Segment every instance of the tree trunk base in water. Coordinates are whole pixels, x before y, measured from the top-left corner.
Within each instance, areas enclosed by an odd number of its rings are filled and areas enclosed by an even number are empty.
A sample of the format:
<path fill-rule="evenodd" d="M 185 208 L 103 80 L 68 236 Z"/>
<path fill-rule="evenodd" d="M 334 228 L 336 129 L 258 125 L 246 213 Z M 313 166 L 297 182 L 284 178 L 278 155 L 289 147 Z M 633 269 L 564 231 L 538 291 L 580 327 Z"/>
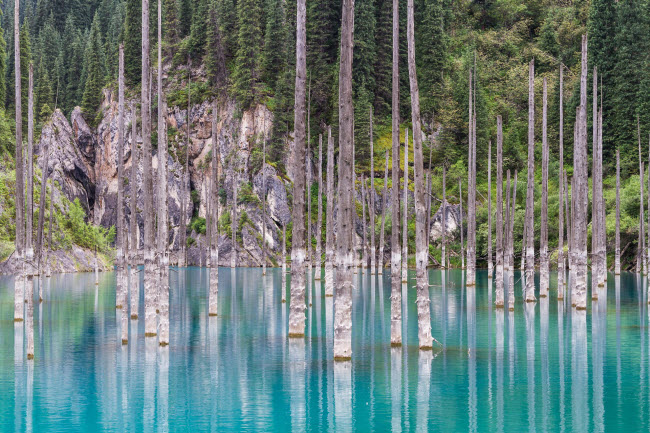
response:
<path fill-rule="evenodd" d="M 215 317 L 219 314 L 215 313 L 209 313 L 209 316 L 211 317 Z"/>
<path fill-rule="evenodd" d="M 593 293 L 592 296 L 592 298 L 590 299 L 594 300 L 598 300 L 598 295 L 597 293 Z"/>
<path fill-rule="evenodd" d="M 128 343 L 128 339 L 122 339 L 121 341 L 122 345 L 127 345 Z"/>
<path fill-rule="evenodd" d="M 159 346 L 164 347 L 170 345 L 168 344 L 170 343 L 161 341 L 159 344 Z"/>
<path fill-rule="evenodd" d="M 304 338 L 304 333 L 289 333 L 288 336 L 290 338 Z"/>
<path fill-rule="evenodd" d="M 121 309 L 124 307 L 121 305 L 117 305 L 116 304 L 115 309 Z"/>
<path fill-rule="evenodd" d="M 402 347 L 402 343 L 400 342 L 391 342 L 391 347 Z"/>
<path fill-rule="evenodd" d="M 564 300 L 564 296 L 562 295 L 558 295 L 557 300 Z"/>
<path fill-rule="evenodd" d="M 156 337 L 157 335 L 157 333 L 153 332 L 148 332 L 150 333 L 145 333 L 145 337 Z"/>
<path fill-rule="evenodd" d="M 587 310 L 586 309 L 586 307 L 576 307 L 576 310 L 581 311 Z"/>
<path fill-rule="evenodd" d="M 464 286 L 469 287 L 475 287 L 476 285 L 475 281 L 474 283 L 466 283 L 466 285 Z"/>
<path fill-rule="evenodd" d="M 524 301 L 527 303 L 533 303 L 537 301 L 537 299 L 533 297 L 534 298 L 529 298 Z"/>
<path fill-rule="evenodd" d="M 134 320 L 137 320 L 138 318 L 138 314 L 131 314 L 130 318 Z"/>
<path fill-rule="evenodd" d="M 325 297 L 333 297 L 333 294 L 326 294 Z"/>
<path fill-rule="evenodd" d="M 434 347 L 426 345 L 428 346 L 421 346 L 418 348 L 422 351 L 432 351 Z"/>
<path fill-rule="evenodd" d="M 508 311 L 513 312 L 514 312 L 515 308 L 514 310 L 514 307 L 510 307 L 509 306 Z"/>
<path fill-rule="evenodd" d="M 23 318 L 14 318 L 14 322 L 23 322 Z"/>
<path fill-rule="evenodd" d="M 499 308 L 500 309 L 504 308 L 504 304 L 502 303 L 495 303 L 495 308 Z"/>
<path fill-rule="evenodd" d="M 34 355 L 32 354 L 27 354 L 27 358 L 28 360 L 32 360 L 34 359 Z"/>
<path fill-rule="evenodd" d="M 545 294 L 540 294 L 539 297 L 541 298 L 545 298 L 548 296 Z"/>
<path fill-rule="evenodd" d="M 335 356 L 334 359 L 335 362 L 342 362 L 351 361 L 351 357 L 349 356 Z"/>

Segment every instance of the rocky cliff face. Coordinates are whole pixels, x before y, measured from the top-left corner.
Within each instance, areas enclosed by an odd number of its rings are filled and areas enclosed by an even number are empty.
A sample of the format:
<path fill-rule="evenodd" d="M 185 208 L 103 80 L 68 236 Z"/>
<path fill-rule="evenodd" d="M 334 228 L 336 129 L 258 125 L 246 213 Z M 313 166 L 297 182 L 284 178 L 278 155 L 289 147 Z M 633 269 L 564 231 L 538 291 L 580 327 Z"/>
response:
<path fill-rule="evenodd" d="M 189 206 L 185 215 L 180 214 L 180 205 L 182 197 L 183 165 L 176 157 L 177 151 L 183 156 L 188 128 L 187 111 L 176 107 L 170 108 L 166 121 L 169 132 L 168 185 L 168 204 L 170 215 L 170 243 L 175 251 L 178 247 L 180 218 L 185 218 L 188 225 L 193 215 L 205 217 L 207 199 L 211 173 L 211 152 L 215 142 L 219 149 L 219 165 L 221 196 L 218 205 L 220 215 L 231 212 L 233 185 L 236 181 L 240 192 L 247 183 L 257 200 L 239 198 L 238 214 L 245 212 L 248 218 L 241 231 L 241 242 L 236 246 L 240 264 L 246 266 L 259 266 L 261 262 L 262 210 L 260 199 L 265 195 L 267 199 L 266 240 L 272 260 L 279 260 L 282 247 L 282 225 L 290 222 L 291 214 L 289 201 L 291 182 L 279 174 L 269 163 L 255 173 L 251 167 L 251 155 L 264 137 L 269 138 L 272 126 L 272 113 L 262 104 L 242 113 L 234 101 L 230 100 L 219 105 L 217 137 L 212 137 L 211 125 L 213 113 L 211 103 L 205 102 L 191 107 L 189 123 L 189 180 L 194 197 L 194 207 Z M 79 199 L 93 223 L 108 227 L 116 224 L 117 194 L 117 132 L 118 110 L 116 96 L 109 90 L 104 90 L 103 117 L 96 130 L 88 126 L 78 108 L 74 110 L 69 122 L 58 109 L 53 115 L 52 121 L 44 126 L 39 143 L 35 149 L 40 167 L 43 163 L 42 144 L 47 140 L 52 150 L 47 169 L 62 188 L 62 193 L 70 200 Z M 142 168 L 138 165 L 136 185 L 126 182 L 125 189 L 127 222 L 133 216 L 137 217 L 139 246 L 143 246 L 142 235 L 144 219 L 154 216 L 143 215 Z M 125 175 L 129 175 L 132 162 L 130 147 L 131 139 L 141 146 L 140 126 L 134 138 L 131 132 L 131 113 L 128 108 L 125 112 L 125 147 L 124 151 Z M 189 233 L 196 242 L 188 251 L 189 264 L 205 264 L 205 239 L 201 234 Z M 229 238 L 222 234 L 220 238 L 220 263 L 228 266 L 233 247 Z M 456 231 L 460 215 L 455 206 L 448 206 L 448 231 Z M 434 239 L 439 238 L 440 216 L 439 210 L 432 220 L 431 230 Z M 155 180 L 158 164 L 158 153 L 154 139 L 152 161 Z M 382 214 L 382 201 L 378 191 L 375 212 L 378 217 Z M 138 209 L 129 209 L 130 198 L 134 192 L 137 196 Z M 307 165 L 312 172 L 312 179 L 316 179 L 316 168 L 311 160 Z M 192 203 L 192 195 L 185 195 L 186 203 Z M 357 226 L 357 234 L 361 236 L 361 222 Z M 390 206 L 390 194 L 384 205 Z"/>

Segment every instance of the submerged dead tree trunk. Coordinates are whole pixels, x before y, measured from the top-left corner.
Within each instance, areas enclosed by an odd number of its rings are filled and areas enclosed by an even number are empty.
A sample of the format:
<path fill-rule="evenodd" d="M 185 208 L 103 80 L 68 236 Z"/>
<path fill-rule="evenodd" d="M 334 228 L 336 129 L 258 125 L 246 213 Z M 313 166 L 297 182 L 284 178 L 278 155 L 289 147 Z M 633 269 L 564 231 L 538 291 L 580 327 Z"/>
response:
<path fill-rule="evenodd" d="M 365 178 L 363 175 L 361 178 L 361 187 L 362 209 L 362 268 L 368 268 L 368 257 L 367 238 L 366 215 L 366 185 Z"/>
<path fill-rule="evenodd" d="M 118 71 L 118 144 L 118 156 L 117 179 L 118 187 L 117 210 L 116 235 L 116 276 L 117 280 L 116 291 L 116 308 L 124 308 L 128 309 L 126 302 L 126 282 L 125 267 L 124 212 L 124 165 L 123 161 L 124 157 L 124 53 L 124 47 L 121 43 L 119 47 Z M 123 345 L 128 342 L 128 336 L 126 341 L 122 341 Z"/>
<path fill-rule="evenodd" d="M 414 153 L 414 171 L 416 230 L 416 274 L 418 325 L 418 340 L 420 349 L 428 350 L 432 348 L 431 320 L 428 275 L 427 274 L 427 263 L 428 251 L 427 238 L 425 230 L 426 218 L 426 200 L 425 193 L 423 159 L 422 136 L 420 120 L 420 106 L 415 57 L 414 20 L 414 7 L 413 0 L 407 0 L 407 26 L 408 60 L 413 135 Z"/>
<path fill-rule="evenodd" d="M 22 94 L 21 88 L 20 47 L 20 0 L 15 0 L 14 9 L 14 58 L 15 66 L 14 70 L 15 96 L 15 132 L 16 136 L 15 145 L 15 207 L 16 211 L 15 224 L 15 255 L 17 266 L 17 271 L 14 280 L 14 321 L 18 322 L 24 320 L 24 290 L 25 284 L 24 263 L 25 230 L 24 207 L 25 200 L 24 195 L 23 149 L 22 136 L 22 106 L 21 102 Z"/>
<path fill-rule="evenodd" d="M 397 347 L 402 345 L 402 337 L 401 332 L 402 322 L 401 280 L 400 271 L 402 258 L 399 237 L 399 217 L 400 213 L 399 198 L 399 126 L 400 122 L 399 115 L 399 42 L 399 0 L 392 0 L 392 101 L 391 105 L 392 133 L 392 177 L 391 200 L 392 204 L 391 221 L 391 326 L 391 347 Z"/>
<path fill-rule="evenodd" d="M 266 114 L 263 121 L 264 126 L 262 131 L 263 147 L 262 176 L 262 207 L 263 205 L 262 214 L 262 275 L 266 275 L 267 258 L 266 239 L 266 207 L 267 199 L 266 176 L 265 172 L 266 158 L 266 134 L 265 130 L 266 122 Z M 216 125 L 213 125 L 213 134 L 216 134 Z M 217 142 L 216 137 L 213 142 L 216 150 Z M 216 117 L 216 112 L 213 116 Z M 216 204 L 216 201 L 212 202 Z M 216 102 L 215 107 L 216 109 Z"/>
<path fill-rule="evenodd" d="M 441 238 L 441 266 L 444 270 L 447 266 L 446 257 L 446 224 L 447 220 L 446 205 L 446 166 L 443 161 L 442 187 L 442 210 L 441 229 L 442 233 Z"/>
<path fill-rule="evenodd" d="M 616 151 L 616 212 L 615 247 L 615 275 L 620 275 L 621 271 L 620 254 L 621 254 L 620 247 L 620 161 L 619 148 Z"/>
<path fill-rule="evenodd" d="M 381 275 L 383 274 L 384 260 L 385 238 L 385 230 L 386 214 L 388 187 L 388 175 L 389 157 L 389 153 L 386 149 L 385 156 L 385 167 L 384 184 L 382 194 L 381 204 L 382 208 L 381 223 L 380 239 L 379 244 L 379 250 L 377 260 L 377 274 Z"/>
<path fill-rule="evenodd" d="M 34 130 L 34 119 L 33 64 L 30 62 L 28 73 L 28 131 L 27 152 L 25 164 L 26 174 L 25 190 L 26 194 L 25 201 L 26 206 L 25 223 L 26 228 L 25 235 L 25 248 L 26 252 L 25 263 L 25 280 L 26 300 L 29 304 L 33 302 L 34 284 L 33 276 L 37 273 L 34 264 L 33 231 L 33 152 Z M 33 356 L 33 347 L 32 349 L 32 358 Z M 28 351 L 28 358 L 30 354 Z"/>
<path fill-rule="evenodd" d="M 334 223 L 334 199 L 335 195 L 334 186 L 334 142 L 332 137 L 331 126 L 328 126 L 327 159 L 327 171 L 326 209 L 326 229 L 325 234 L 326 238 L 325 253 L 325 297 L 333 296 L 334 292 L 334 256 L 335 252 Z"/>
<path fill-rule="evenodd" d="M 131 102 L 132 125 L 131 142 L 131 164 L 129 184 L 130 188 L 130 233 L 129 250 L 130 272 L 130 295 L 131 319 L 138 319 L 139 305 L 139 276 L 137 262 L 137 252 L 139 247 L 137 217 L 137 168 L 139 163 L 137 141 L 137 114 L 135 102 Z"/>
<path fill-rule="evenodd" d="M 540 244 L 540 282 L 539 297 L 547 297 L 549 289 L 549 273 L 548 240 L 548 175 L 549 151 L 547 137 L 547 81 L 545 76 L 543 82 L 543 102 L 542 125 L 542 197 L 540 223 L 541 223 Z"/>
<path fill-rule="evenodd" d="M 640 203 L 638 244 L 637 251 L 636 273 L 640 273 L 645 264 L 645 243 L 644 228 L 645 224 L 644 217 L 644 202 L 645 198 L 644 191 L 644 163 L 642 159 L 640 128 L 639 118 L 637 115 L 637 126 L 638 140 L 639 158 L 640 180 Z"/>
<path fill-rule="evenodd" d="M 234 269 L 237 265 L 237 241 L 238 219 L 237 209 L 238 199 L 238 173 L 233 170 L 232 173 L 232 177 L 233 197 L 231 207 L 231 259 L 230 266 Z"/>
<path fill-rule="evenodd" d="M 493 278 L 492 245 L 492 214 L 491 191 L 491 150 L 491 139 L 488 146 L 488 189 L 487 193 L 488 209 L 488 245 L 487 249 L 488 255 L 488 278 Z"/>
<path fill-rule="evenodd" d="M 465 270 L 465 250 L 464 237 L 463 214 L 463 205 L 462 182 L 460 178 L 458 179 L 459 191 L 460 217 L 460 236 L 461 240 L 460 245 L 461 269 Z"/>
<path fill-rule="evenodd" d="M 468 152 L 468 175 L 467 198 L 467 229 L 466 286 L 475 286 L 475 244 L 474 246 L 475 236 L 474 228 L 475 222 L 475 205 L 473 189 L 473 172 L 476 166 L 475 163 L 474 140 L 475 130 L 475 111 L 473 106 L 474 100 L 474 88 L 473 84 L 474 80 L 472 69 L 470 67 L 469 76 L 469 117 Z"/>
<path fill-rule="evenodd" d="M 218 188 L 219 184 L 218 173 L 219 154 L 218 131 L 217 127 L 218 123 L 218 104 L 216 100 L 213 103 L 212 134 L 212 148 L 210 201 L 211 203 L 211 213 L 210 217 L 211 231 L 211 236 L 208 242 L 210 249 L 210 281 L 209 304 L 209 316 L 217 316 L 218 312 L 218 278 L 219 256 L 218 242 L 219 238 L 218 231 Z M 263 187 L 264 202 L 266 202 L 266 189 Z M 265 239 L 263 236 L 263 244 Z M 265 185 L 265 180 L 262 184 Z M 266 216 L 264 211 L 263 216 Z"/>
<path fill-rule="evenodd" d="M 408 127 L 405 132 L 405 139 L 403 177 L 403 196 L 402 219 L 402 281 L 403 283 L 407 282 L 408 252 L 408 152 L 409 148 L 408 131 Z"/>
<path fill-rule="evenodd" d="M 292 211 L 293 231 L 291 258 L 291 289 L 289 323 L 289 337 L 303 337 L 305 326 L 305 231 L 304 225 L 305 177 L 305 114 L 306 55 L 306 0 L 297 0 L 296 66 L 294 120 L 294 146 L 291 161 L 293 180 L 293 207 Z"/>
<path fill-rule="evenodd" d="M 500 115 L 497 118 L 497 164 L 496 195 L 496 294 L 495 306 L 502 308 L 504 305 L 504 292 L 503 294 L 504 284 L 503 278 L 504 270 L 503 232 L 503 180 L 502 167 L 503 163 L 502 148 L 503 139 L 502 128 L 502 119 Z"/>
<path fill-rule="evenodd" d="M 563 120 L 564 113 L 563 100 L 563 66 L 561 63 L 560 68 L 559 91 L 559 171 L 558 187 L 559 191 L 558 230 L 559 234 L 558 245 L 558 277 L 557 281 L 558 287 L 558 299 L 564 299 L 565 271 L 564 248 L 564 202 L 565 187 L 563 175 L 564 168 L 563 167 L 564 160 L 563 139 L 564 135 L 563 128 L 564 125 Z"/>
<path fill-rule="evenodd" d="M 369 217 L 370 239 L 371 243 L 370 248 L 371 257 L 370 255 L 371 276 L 377 273 L 376 266 L 376 260 L 377 254 L 375 240 L 375 191 L 374 184 L 375 180 L 374 165 L 374 144 L 373 121 L 373 113 L 372 108 L 370 108 L 369 121 L 370 125 L 370 129 L 369 133 L 370 137 L 370 158 L 371 170 L 369 191 Z"/>
<path fill-rule="evenodd" d="M 157 270 L 154 261 L 154 235 L 153 218 L 149 217 L 154 213 L 153 202 L 153 189 L 151 143 L 151 105 L 149 87 L 150 78 L 149 67 L 149 0 L 142 0 L 142 74 L 141 109 L 143 144 L 143 174 L 144 212 L 147 217 L 144 220 L 144 280 L 145 302 L 145 336 L 157 336 L 156 291 Z"/>
<path fill-rule="evenodd" d="M 534 62 L 532 59 L 529 64 L 529 96 L 528 119 L 528 151 L 526 209 L 525 252 L 526 265 L 525 270 L 525 302 L 533 302 L 536 300 L 534 294 L 534 146 Z"/>
<path fill-rule="evenodd" d="M 582 41 L 582 59 L 580 89 L 580 113 L 578 127 L 579 134 L 577 142 L 574 146 L 574 170 L 575 188 L 573 194 L 575 198 L 575 210 L 573 214 L 574 228 L 574 263 L 575 267 L 576 309 L 581 310 L 586 309 L 587 261 L 587 227 L 588 191 L 587 168 L 587 117 L 586 113 L 587 107 L 587 37 L 583 34 Z"/>
<path fill-rule="evenodd" d="M 351 346 L 352 324 L 352 292 L 353 288 L 351 268 L 354 262 L 353 255 L 353 214 L 354 210 L 353 179 L 353 120 L 354 112 L 352 100 L 352 71 L 353 49 L 354 19 L 354 0 L 343 0 L 342 7 L 339 83 L 339 176 L 340 188 L 338 217 L 337 254 L 337 279 L 334 303 L 334 360 L 339 361 L 351 359 L 352 353 Z M 304 12 L 304 0 L 299 0 L 299 9 L 302 2 Z"/>
<path fill-rule="evenodd" d="M 515 299 L 514 288 L 514 226 L 516 202 L 518 172 L 515 170 L 512 189 L 512 194 L 508 237 L 509 239 L 509 266 L 510 268 L 508 290 L 508 311 L 514 311 L 514 303 Z M 508 178 L 510 177 L 510 173 L 508 170 Z M 522 238 L 522 243 L 524 242 Z"/>
<path fill-rule="evenodd" d="M 184 267 L 187 263 L 187 235 L 186 218 L 188 205 L 188 201 L 191 191 L 191 182 L 189 170 L 190 146 L 190 133 L 191 111 L 191 63 L 188 57 L 188 82 L 187 87 L 188 99 L 186 121 L 186 149 L 184 168 L 182 175 L 181 202 L 181 210 L 179 226 L 180 243 L 179 258 L 179 267 Z"/>

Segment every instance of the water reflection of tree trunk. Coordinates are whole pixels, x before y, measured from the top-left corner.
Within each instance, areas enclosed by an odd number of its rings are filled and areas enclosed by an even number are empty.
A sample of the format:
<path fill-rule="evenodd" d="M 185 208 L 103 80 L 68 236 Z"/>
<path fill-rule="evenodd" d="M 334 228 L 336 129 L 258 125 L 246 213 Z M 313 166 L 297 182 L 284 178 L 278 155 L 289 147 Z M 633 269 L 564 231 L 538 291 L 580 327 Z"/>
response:
<path fill-rule="evenodd" d="M 615 275 L 615 287 L 616 309 L 616 356 L 617 360 L 616 369 L 617 397 L 617 406 L 620 414 L 621 404 L 621 325 L 620 302 L 620 295 L 621 279 L 620 275 Z"/>
<path fill-rule="evenodd" d="M 144 390 L 143 413 L 143 430 L 146 432 L 152 432 L 154 427 L 156 401 L 155 403 L 156 385 L 156 354 L 157 340 L 149 338 L 144 340 L 145 349 L 144 372 Z"/>
<path fill-rule="evenodd" d="M 526 336 L 527 372 L 527 395 L 528 411 L 529 431 L 533 431 L 535 428 L 535 414 L 536 410 L 535 403 L 535 303 L 526 302 L 524 305 Z"/>
<path fill-rule="evenodd" d="M 496 365 L 497 387 L 496 397 L 497 417 L 496 428 L 498 432 L 504 432 L 504 409 L 503 386 L 503 376 L 504 346 L 504 310 L 499 307 L 496 311 Z"/>
<path fill-rule="evenodd" d="M 571 427 L 573 431 L 588 431 L 589 425 L 589 412 L 586 391 L 589 385 L 588 380 L 588 364 L 586 314 L 586 310 L 573 310 L 571 319 L 572 327 L 572 380 L 571 384 L 572 390 L 572 425 Z"/>
<path fill-rule="evenodd" d="M 549 340 L 548 332 L 549 328 L 549 296 L 540 297 L 540 343 L 541 365 L 542 395 L 542 431 L 548 431 L 549 411 L 550 413 L 550 389 L 549 366 L 548 339 Z"/>
<path fill-rule="evenodd" d="M 559 383 L 559 405 L 560 427 L 560 431 L 564 431 L 566 427 L 565 422 L 565 388 L 564 345 L 564 317 L 565 307 L 564 300 L 558 300 L 557 305 L 557 316 L 558 338 L 558 361 Z"/>
<path fill-rule="evenodd" d="M 352 403 L 352 369 L 351 361 L 334 362 L 334 404 L 335 418 L 334 431 L 339 432 L 351 432 L 353 428 Z"/>
<path fill-rule="evenodd" d="M 292 431 L 305 431 L 306 425 L 306 413 L 305 370 L 305 340 L 301 338 L 292 338 L 288 340 L 289 350 L 289 374 L 290 396 L 290 409 L 291 427 Z M 335 363 L 335 370 L 336 366 L 341 363 Z"/>
<path fill-rule="evenodd" d="M 163 432 L 169 432 L 169 408 L 168 404 L 169 398 L 169 346 L 163 346 L 159 348 L 158 357 L 158 370 L 157 383 L 158 385 L 156 403 L 157 401 L 157 414 L 156 418 L 157 430 Z"/>
<path fill-rule="evenodd" d="M 477 402 L 477 391 L 476 350 L 476 315 L 475 292 L 475 286 L 469 286 L 466 288 L 467 294 L 467 326 L 468 370 L 468 386 L 469 428 L 468 430 L 473 432 L 478 431 Z"/>

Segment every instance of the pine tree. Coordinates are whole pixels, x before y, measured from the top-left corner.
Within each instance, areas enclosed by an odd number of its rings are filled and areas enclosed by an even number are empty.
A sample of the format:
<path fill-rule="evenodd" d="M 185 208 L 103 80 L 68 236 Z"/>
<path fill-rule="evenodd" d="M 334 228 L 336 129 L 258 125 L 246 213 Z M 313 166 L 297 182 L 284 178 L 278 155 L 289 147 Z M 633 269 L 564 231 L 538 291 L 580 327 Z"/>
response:
<path fill-rule="evenodd" d="M 125 78 L 127 87 L 137 86 L 141 80 L 141 21 L 142 19 L 141 14 L 142 8 L 140 0 L 126 0 L 126 12 L 122 38 L 125 48 Z"/>
<path fill-rule="evenodd" d="M 85 83 L 81 108 L 84 115 L 89 123 L 95 123 L 95 117 L 100 106 L 104 81 L 104 69 L 103 71 L 104 59 L 102 39 L 100 32 L 98 16 L 96 15 L 91 28 L 84 57 Z"/>
<path fill-rule="evenodd" d="M 259 49 L 262 45 L 263 39 L 261 24 L 262 13 L 260 0 L 240 0 L 237 5 L 238 19 L 239 23 L 238 44 L 235 67 L 233 74 L 233 92 L 238 101 L 245 110 L 258 99 L 260 91 L 261 57 Z"/>

